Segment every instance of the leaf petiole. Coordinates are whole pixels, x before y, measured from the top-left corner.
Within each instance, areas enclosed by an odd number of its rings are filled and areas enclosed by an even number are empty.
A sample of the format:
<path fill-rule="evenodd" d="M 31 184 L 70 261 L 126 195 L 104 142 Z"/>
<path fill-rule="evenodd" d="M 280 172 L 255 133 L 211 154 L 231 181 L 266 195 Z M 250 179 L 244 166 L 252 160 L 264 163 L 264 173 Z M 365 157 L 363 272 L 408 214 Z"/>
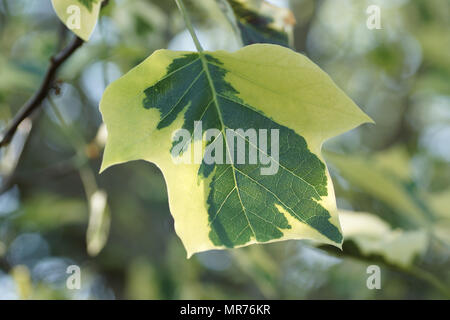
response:
<path fill-rule="evenodd" d="M 188 13 L 184 5 L 183 0 L 175 0 L 176 3 L 180 11 L 181 12 L 187 28 L 194 42 L 196 48 L 198 52 L 202 53 L 203 49 L 199 40 L 195 32 L 193 27 Z"/>

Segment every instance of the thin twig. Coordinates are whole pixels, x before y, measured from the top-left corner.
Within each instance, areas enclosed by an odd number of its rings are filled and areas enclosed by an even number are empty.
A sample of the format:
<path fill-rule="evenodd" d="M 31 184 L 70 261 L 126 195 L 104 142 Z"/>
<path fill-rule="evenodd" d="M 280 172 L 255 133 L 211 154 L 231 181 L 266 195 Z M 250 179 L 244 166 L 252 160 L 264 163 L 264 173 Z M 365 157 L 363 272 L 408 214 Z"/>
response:
<path fill-rule="evenodd" d="M 203 52 L 203 49 L 199 40 L 192 25 L 189 15 L 184 5 L 183 0 L 175 0 L 176 3 L 182 15 L 187 28 L 193 40 L 197 50 L 199 53 Z"/>
<path fill-rule="evenodd" d="M 62 50 L 50 59 L 50 65 L 40 86 L 37 92 L 28 100 L 14 117 L 13 119 L 7 127 L 1 137 L 0 144 L 0 148 L 9 144 L 13 137 L 18 127 L 22 121 L 33 113 L 42 103 L 47 96 L 54 84 L 54 79 L 59 67 L 85 42 L 78 37 L 75 37 L 67 47 Z"/>

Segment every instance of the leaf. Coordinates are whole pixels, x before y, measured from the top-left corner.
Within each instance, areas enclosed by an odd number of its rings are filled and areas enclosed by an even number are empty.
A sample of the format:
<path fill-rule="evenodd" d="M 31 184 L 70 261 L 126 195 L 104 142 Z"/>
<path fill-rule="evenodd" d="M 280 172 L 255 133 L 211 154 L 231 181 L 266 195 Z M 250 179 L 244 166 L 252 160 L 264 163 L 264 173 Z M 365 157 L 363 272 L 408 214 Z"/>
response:
<path fill-rule="evenodd" d="M 236 17 L 236 23 L 239 30 L 244 45 L 259 43 L 268 43 L 281 45 L 287 47 L 291 47 L 293 27 L 295 23 L 295 18 L 292 12 L 288 9 L 278 7 L 271 4 L 266 1 L 258 0 L 227 0 L 231 7 Z"/>
<path fill-rule="evenodd" d="M 107 241 L 109 233 L 110 225 L 110 213 L 109 208 L 107 202 L 107 193 L 102 190 L 97 190 L 89 197 L 89 222 L 86 235 L 87 249 L 89 255 L 94 256 L 98 255 L 105 245 Z"/>
<path fill-rule="evenodd" d="M 88 41 L 96 25 L 99 15 L 102 0 L 52 0 L 52 4 L 55 11 L 60 20 L 73 32 L 78 36 L 85 41 Z"/>
<path fill-rule="evenodd" d="M 449 231 L 450 227 L 450 190 L 445 190 L 438 193 L 430 193 L 420 188 L 414 184 L 408 156 L 405 149 L 398 146 L 384 151 L 369 155 L 342 155 L 326 151 L 326 158 L 332 166 L 337 168 L 340 174 L 352 184 L 385 204 L 408 223 L 400 224 L 404 227 L 431 231 L 433 235 L 448 244 L 450 243 Z M 391 223 L 392 217 L 384 213 L 384 217 Z"/>
<path fill-rule="evenodd" d="M 199 53 L 158 50 L 142 63 L 106 89 L 100 105 L 108 136 L 101 171 L 114 164 L 140 159 L 155 163 L 162 171 L 167 182 L 170 209 L 175 221 L 175 229 L 185 245 L 189 256 L 199 251 L 237 247 L 257 243 L 293 239 L 312 239 L 340 246 L 342 238 L 338 221 L 332 184 L 320 153 L 322 141 L 370 120 L 332 81 L 324 72 L 304 56 L 282 46 L 257 44 L 245 47 L 233 53 L 221 51 Z M 236 161 L 230 164 L 184 163 L 179 160 L 192 160 L 192 153 L 201 148 L 200 158 L 214 146 L 228 155 L 234 155 L 238 144 L 243 143 L 248 151 L 258 148 L 241 134 L 235 138 L 235 149 L 229 146 L 227 129 L 279 129 L 279 161 L 269 157 L 273 164 L 278 163 L 278 171 L 272 175 L 262 175 L 262 164 L 240 164 Z M 218 128 L 217 137 L 207 144 L 194 133 L 194 121 L 201 119 L 203 129 Z M 184 145 L 183 152 L 174 152 L 179 141 L 172 139 L 174 132 L 183 127 L 193 138 Z M 259 155 L 269 155 L 272 149 L 267 149 Z"/>
<path fill-rule="evenodd" d="M 333 166 L 337 168 L 340 174 L 354 185 L 386 204 L 412 225 L 417 227 L 427 225 L 433 220 L 434 214 L 430 207 L 413 183 L 405 150 L 395 148 L 375 154 L 367 155 L 344 155 L 328 152 L 326 152 L 326 157 Z"/>
<path fill-rule="evenodd" d="M 354 241 L 360 250 L 362 254 L 367 256 L 374 255 L 380 255 L 389 263 L 403 267 L 407 267 L 411 265 L 416 256 L 424 253 L 428 246 L 428 237 L 425 230 L 420 230 L 406 231 L 399 229 L 394 230 L 384 221 L 375 215 L 363 212 L 354 212 L 343 210 L 339 210 L 339 217 L 343 232 L 346 241 Z"/>

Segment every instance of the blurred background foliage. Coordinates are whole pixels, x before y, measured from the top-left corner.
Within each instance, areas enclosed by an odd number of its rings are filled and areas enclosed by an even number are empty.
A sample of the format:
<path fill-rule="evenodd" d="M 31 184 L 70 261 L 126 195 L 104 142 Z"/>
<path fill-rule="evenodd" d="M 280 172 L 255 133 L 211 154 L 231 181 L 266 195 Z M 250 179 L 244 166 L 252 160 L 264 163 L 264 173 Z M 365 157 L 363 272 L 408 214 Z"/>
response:
<path fill-rule="evenodd" d="M 291 241 L 197 254 L 189 260 L 173 229 L 163 177 L 154 165 L 140 161 L 114 167 L 97 175 L 106 134 L 97 105 L 106 86 L 160 48 L 195 49 L 174 2 L 165 0 L 115 0 L 105 7 L 91 41 L 76 52 L 59 72 L 58 83 L 39 112 L 23 122 L 10 146 L 0 151 L 0 299 L 221 299 L 255 299 L 260 298 L 293 299 L 321 298 L 326 299 L 430 299 L 449 298 L 450 269 L 450 3 L 446 0 L 282 0 L 270 2 L 278 6 L 291 9 L 297 23 L 293 28 L 293 46 L 322 67 L 355 102 L 376 121 L 376 125 L 366 124 L 326 143 L 324 151 L 334 183 L 345 236 L 343 251 L 305 241 Z M 52 56 L 73 37 L 59 22 L 48 0 L 0 0 L 0 129 L 4 127 L 21 106 L 36 90 Z M 236 50 L 241 44 L 213 0 L 188 1 L 202 45 L 208 49 Z M 73 264 L 80 265 L 82 272 L 82 290 L 66 290 L 66 267 Z M 367 266 L 378 264 L 382 271 L 381 291 L 366 288 Z M 366 8 L 372 4 L 380 5 L 382 30 L 368 30 Z"/>

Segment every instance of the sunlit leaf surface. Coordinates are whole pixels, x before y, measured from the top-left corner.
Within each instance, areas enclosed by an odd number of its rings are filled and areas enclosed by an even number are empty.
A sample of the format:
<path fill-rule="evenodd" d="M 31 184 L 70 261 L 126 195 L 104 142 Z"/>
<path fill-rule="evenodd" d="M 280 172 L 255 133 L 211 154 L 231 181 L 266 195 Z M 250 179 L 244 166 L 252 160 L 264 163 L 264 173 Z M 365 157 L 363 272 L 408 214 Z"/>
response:
<path fill-rule="evenodd" d="M 337 245 L 341 245 L 342 237 L 336 217 L 333 189 L 324 163 L 320 155 L 320 146 L 324 140 L 369 120 L 334 84 L 326 74 L 304 56 L 282 47 L 273 45 L 252 45 L 231 54 L 223 51 L 200 53 L 159 50 L 140 65 L 110 86 L 106 91 L 101 103 L 101 110 L 109 133 L 104 158 L 103 169 L 114 164 L 137 159 L 143 159 L 156 163 L 161 169 L 167 181 L 171 211 L 175 219 L 175 227 L 189 254 L 214 248 L 235 247 L 254 243 L 288 239 L 310 238 Z M 213 146 L 232 158 L 240 142 L 250 151 L 256 147 L 259 154 L 263 153 L 277 169 L 273 174 L 264 174 L 262 163 L 206 163 L 175 163 L 172 155 L 179 140 L 172 140 L 173 133 L 180 128 L 186 129 L 193 138 L 179 151 L 175 152 L 175 158 L 191 157 L 191 151 L 203 147 L 206 154 Z M 226 136 L 229 129 L 253 129 L 279 130 L 279 160 L 272 157 L 273 152 L 270 148 L 263 150 L 245 135 L 236 135 L 234 149 Z M 218 134 L 206 144 L 195 137 L 194 121 L 200 121 L 203 130 L 215 128 Z"/>

